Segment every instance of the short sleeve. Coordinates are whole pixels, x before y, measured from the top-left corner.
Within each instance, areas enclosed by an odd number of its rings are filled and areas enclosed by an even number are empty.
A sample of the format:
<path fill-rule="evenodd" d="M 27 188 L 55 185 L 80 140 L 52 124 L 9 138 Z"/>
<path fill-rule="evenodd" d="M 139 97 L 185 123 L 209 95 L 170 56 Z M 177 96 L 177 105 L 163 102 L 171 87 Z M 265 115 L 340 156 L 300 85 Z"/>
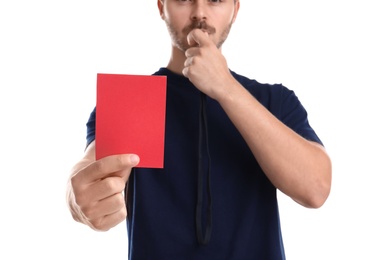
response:
<path fill-rule="evenodd" d="M 286 88 L 282 88 L 282 106 L 280 112 L 281 112 L 280 119 L 283 123 L 289 127 L 304 138 L 308 140 L 316 142 L 322 145 L 324 145 L 313 129 L 310 125 L 308 118 L 308 114 L 306 110 L 298 98 L 293 91 Z"/>
<path fill-rule="evenodd" d="M 86 142 L 86 147 L 92 142 L 95 140 L 96 120 L 96 106 L 90 114 L 90 116 L 86 125 L 87 129 Z"/>

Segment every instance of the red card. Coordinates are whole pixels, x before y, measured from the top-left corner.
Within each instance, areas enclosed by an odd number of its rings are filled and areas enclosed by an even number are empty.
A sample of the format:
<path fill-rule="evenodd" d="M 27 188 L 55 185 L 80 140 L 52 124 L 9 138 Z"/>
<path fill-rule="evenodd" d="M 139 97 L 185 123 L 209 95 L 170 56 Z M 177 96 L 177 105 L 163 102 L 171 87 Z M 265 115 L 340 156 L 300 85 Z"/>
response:
<path fill-rule="evenodd" d="M 96 159 L 116 154 L 132 153 L 136 154 L 140 157 L 140 161 L 137 167 L 159 168 L 163 168 L 164 152 L 165 121 L 166 105 L 166 76 L 160 76 L 128 75 L 118 74 L 97 74 L 97 81 L 96 129 Z"/>

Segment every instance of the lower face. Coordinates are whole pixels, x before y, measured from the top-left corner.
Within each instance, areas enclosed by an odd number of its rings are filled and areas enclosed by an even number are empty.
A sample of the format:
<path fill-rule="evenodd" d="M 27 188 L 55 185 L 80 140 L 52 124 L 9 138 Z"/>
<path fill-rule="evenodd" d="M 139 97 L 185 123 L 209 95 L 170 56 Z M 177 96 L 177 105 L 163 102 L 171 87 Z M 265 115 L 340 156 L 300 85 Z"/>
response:
<path fill-rule="evenodd" d="M 202 22 L 189 19 L 186 20 L 182 18 L 186 16 L 186 14 L 180 13 L 175 14 L 169 13 L 165 13 L 164 20 L 166 24 L 172 40 L 172 45 L 177 48 L 184 52 L 190 47 L 187 41 L 187 36 L 189 32 L 196 28 L 202 29 L 202 30 L 207 32 L 214 42 L 219 49 L 228 37 L 231 28 L 234 21 L 233 15 L 228 16 L 229 18 L 228 22 L 220 26 L 220 28 L 217 28 L 210 24 L 205 20 L 207 22 Z M 167 8 L 163 11 L 167 12 Z M 185 25 L 183 21 L 187 22 Z"/>

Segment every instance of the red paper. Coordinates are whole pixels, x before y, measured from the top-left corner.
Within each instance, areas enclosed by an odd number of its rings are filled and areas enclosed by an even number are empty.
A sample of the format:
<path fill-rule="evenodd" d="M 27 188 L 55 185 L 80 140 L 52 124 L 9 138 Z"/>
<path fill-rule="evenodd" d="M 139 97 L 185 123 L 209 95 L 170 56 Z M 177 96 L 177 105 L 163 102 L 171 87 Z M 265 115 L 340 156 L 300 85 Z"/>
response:
<path fill-rule="evenodd" d="M 96 160 L 111 155 L 118 154 L 131 153 L 136 154 L 140 157 L 140 161 L 137 167 L 159 168 L 163 168 L 164 152 L 165 121 L 166 103 L 166 76 L 160 76 L 128 75 L 114 74 L 97 74 L 97 81 L 96 129 Z"/>

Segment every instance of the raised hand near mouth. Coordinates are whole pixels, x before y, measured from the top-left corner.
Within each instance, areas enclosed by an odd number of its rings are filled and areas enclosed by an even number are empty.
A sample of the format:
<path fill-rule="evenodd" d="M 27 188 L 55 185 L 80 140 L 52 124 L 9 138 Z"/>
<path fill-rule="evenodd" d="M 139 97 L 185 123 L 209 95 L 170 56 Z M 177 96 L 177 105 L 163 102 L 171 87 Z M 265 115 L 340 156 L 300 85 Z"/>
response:
<path fill-rule="evenodd" d="M 200 29 L 194 29 L 187 35 L 187 40 L 190 47 L 185 52 L 186 59 L 184 64 L 183 75 L 188 78 L 198 89 L 207 95 L 212 98 L 217 99 L 220 94 L 222 94 L 225 89 L 233 79 L 231 75 L 225 58 L 212 40 L 208 33 Z"/>

